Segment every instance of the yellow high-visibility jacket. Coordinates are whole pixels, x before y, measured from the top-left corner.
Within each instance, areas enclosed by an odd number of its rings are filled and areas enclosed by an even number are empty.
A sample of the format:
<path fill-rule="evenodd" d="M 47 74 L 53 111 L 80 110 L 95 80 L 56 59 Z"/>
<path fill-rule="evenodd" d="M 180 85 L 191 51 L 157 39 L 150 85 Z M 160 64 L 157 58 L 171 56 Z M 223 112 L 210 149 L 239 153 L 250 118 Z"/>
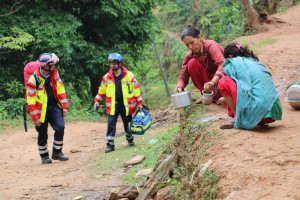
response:
<path fill-rule="evenodd" d="M 40 68 L 39 68 L 33 73 L 35 73 L 40 82 L 40 83 L 37 87 L 36 84 L 37 84 L 34 75 L 31 75 L 28 81 L 28 83 L 26 89 L 26 96 L 28 107 L 28 111 L 33 121 L 38 120 L 38 119 L 43 123 L 45 119 L 47 108 L 47 104 L 48 98 L 45 86 L 45 80 L 41 74 L 40 72 Z M 51 72 L 50 77 L 52 85 L 54 97 L 57 102 L 58 106 L 59 106 L 64 109 L 68 109 L 69 107 L 67 97 L 63 83 L 60 78 L 57 69 L 53 69 L 55 70 Z"/>
<path fill-rule="evenodd" d="M 123 76 L 121 81 L 123 97 L 123 101 L 126 111 L 126 116 L 133 114 L 136 110 L 137 106 L 142 106 L 143 103 L 141 94 L 140 93 L 140 86 L 137 81 L 134 75 L 124 67 L 122 67 L 123 72 Z M 115 113 L 116 98 L 115 95 L 116 91 L 116 87 L 114 77 L 113 70 L 110 70 L 107 74 L 103 76 L 101 84 L 99 88 L 98 93 L 95 98 L 94 101 L 99 103 L 104 99 L 105 99 L 106 107 L 106 111 L 108 115 L 114 115 Z"/>

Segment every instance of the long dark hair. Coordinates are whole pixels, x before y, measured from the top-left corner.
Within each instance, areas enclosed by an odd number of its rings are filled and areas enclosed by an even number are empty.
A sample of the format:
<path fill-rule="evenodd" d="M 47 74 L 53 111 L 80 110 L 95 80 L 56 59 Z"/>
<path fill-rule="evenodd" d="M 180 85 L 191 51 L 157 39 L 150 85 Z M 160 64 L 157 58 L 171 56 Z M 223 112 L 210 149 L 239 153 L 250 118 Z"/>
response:
<path fill-rule="evenodd" d="M 195 26 L 191 25 L 189 25 L 182 31 L 181 38 L 182 42 L 183 40 L 186 36 L 190 36 L 194 38 L 195 38 L 199 37 L 197 36 L 200 35 L 200 30 L 198 30 Z"/>
<path fill-rule="evenodd" d="M 254 54 L 252 50 L 251 50 L 247 47 L 245 47 L 240 44 L 236 42 L 231 42 L 233 43 L 229 43 L 224 49 L 224 56 L 227 60 L 228 57 L 233 58 L 238 56 L 243 57 L 251 57 L 256 60 L 258 61 L 259 60 L 257 56 Z"/>

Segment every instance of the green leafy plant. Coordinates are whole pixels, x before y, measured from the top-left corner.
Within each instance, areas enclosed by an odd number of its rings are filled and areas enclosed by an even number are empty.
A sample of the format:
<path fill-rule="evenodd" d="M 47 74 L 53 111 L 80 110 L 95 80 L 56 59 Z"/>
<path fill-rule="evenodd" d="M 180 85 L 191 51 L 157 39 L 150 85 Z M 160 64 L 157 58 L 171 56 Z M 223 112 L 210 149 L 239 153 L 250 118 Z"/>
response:
<path fill-rule="evenodd" d="M 20 82 L 16 80 L 12 80 L 12 81 L 6 84 L 6 91 L 8 95 L 12 98 L 21 97 L 21 96 L 24 95 L 24 91 L 25 93 L 24 87 Z"/>
<path fill-rule="evenodd" d="M 12 99 L 12 98 L 5 101 L 0 101 L 0 110 L 1 118 L 3 119 L 7 119 L 22 118 L 23 116 L 23 110 L 24 98 L 20 98 Z"/>

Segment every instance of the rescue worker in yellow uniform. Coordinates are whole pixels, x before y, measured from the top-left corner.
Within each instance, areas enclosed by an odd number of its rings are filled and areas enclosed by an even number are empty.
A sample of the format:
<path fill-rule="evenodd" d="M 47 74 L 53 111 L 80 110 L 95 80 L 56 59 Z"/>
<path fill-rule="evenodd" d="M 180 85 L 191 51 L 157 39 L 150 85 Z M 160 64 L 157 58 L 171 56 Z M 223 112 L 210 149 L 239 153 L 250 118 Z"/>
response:
<path fill-rule="evenodd" d="M 132 115 L 136 110 L 136 108 L 141 109 L 143 108 L 142 103 L 143 105 L 142 97 L 140 93 L 140 86 L 136 79 L 134 75 L 123 66 L 123 60 L 121 55 L 117 53 L 109 54 L 108 59 L 110 65 L 110 69 L 108 73 L 103 76 L 101 84 L 99 88 L 98 93 L 95 98 L 94 108 L 97 110 L 101 101 L 105 99 L 106 110 L 108 117 L 107 139 L 107 143 L 105 153 L 111 152 L 115 150 L 114 139 L 115 139 L 116 125 L 119 114 L 120 114 L 123 122 L 125 133 L 126 131 L 126 139 L 129 146 L 135 146 L 134 138 L 129 129 L 129 124 L 132 119 Z"/>
<path fill-rule="evenodd" d="M 39 56 L 38 62 L 40 66 L 29 78 L 26 89 L 26 96 L 28 107 L 28 111 L 33 121 L 38 134 L 38 149 L 42 160 L 42 164 L 49 164 L 53 162 L 49 157 L 49 153 L 47 148 L 48 130 L 48 122 L 55 131 L 53 144 L 52 157 L 53 160 L 65 161 L 69 159 L 67 156 L 62 153 L 63 141 L 65 125 L 64 117 L 67 116 L 69 106 L 64 86 L 61 80 L 57 69 L 55 65 L 59 60 L 55 54 L 44 53 Z"/>

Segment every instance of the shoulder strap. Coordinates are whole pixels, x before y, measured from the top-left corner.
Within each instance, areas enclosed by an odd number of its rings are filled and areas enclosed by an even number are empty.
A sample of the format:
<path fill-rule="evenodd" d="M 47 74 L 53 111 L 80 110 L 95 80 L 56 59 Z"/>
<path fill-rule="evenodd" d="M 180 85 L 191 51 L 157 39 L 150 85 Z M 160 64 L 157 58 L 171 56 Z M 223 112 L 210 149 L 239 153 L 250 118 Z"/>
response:
<path fill-rule="evenodd" d="M 41 83 L 41 82 L 36 73 L 35 71 L 33 74 L 33 75 L 35 79 L 36 83 L 36 89 L 38 89 L 38 88 Z"/>

